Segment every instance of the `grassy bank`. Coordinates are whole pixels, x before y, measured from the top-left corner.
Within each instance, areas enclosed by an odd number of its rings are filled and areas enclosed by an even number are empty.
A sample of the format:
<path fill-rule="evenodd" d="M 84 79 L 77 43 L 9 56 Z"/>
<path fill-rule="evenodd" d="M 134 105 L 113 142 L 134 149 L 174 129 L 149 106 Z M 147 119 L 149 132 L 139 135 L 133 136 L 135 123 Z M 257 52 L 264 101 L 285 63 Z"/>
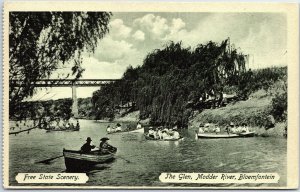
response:
<path fill-rule="evenodd" d="M 145 119 L 146 120 L 141 120 L 139 119 L 140 115 L 140 111 L 134 111 L 134 112 L 126 114 L 125 116 L 117 116 L 115 117 L 114 122 L 136 122 L 140 121 L 143 124 L 149 124 L 149 118 Z"/>
<path fill-rule="evenodd" d="M 196 114 L 190 119 L 189 123 L 189 127 L 198 128 L 200 123 L 209 123 L 218 124 L 222 126 L 228 125 L 231 121 L 236 124 L 246 123 L 252 128 L 250 129 L 262 136 L 282 136 L 284 132 L 285 123 L 276 123 L 275 127 L 267 130 L 263 126 L 266 121 L 267 116 L 269 115 L 272 107 L 272 100 L 274 96 L 271 91 L 260 90 L 250 95 L 249 99 L 245 101 L 239 101 L 235 103 L 230 104 L 225 107 L 214 109 L 206 109 L 200 113 Z"/>

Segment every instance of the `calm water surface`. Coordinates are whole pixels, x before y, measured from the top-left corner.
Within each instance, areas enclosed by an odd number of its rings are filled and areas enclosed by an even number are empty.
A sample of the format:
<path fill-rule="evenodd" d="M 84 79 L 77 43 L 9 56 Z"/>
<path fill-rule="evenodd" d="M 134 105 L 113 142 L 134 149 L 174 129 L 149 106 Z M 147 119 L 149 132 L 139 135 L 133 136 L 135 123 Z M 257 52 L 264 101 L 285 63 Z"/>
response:
<path fill-rule="evenodd" d="M 286 158 L 287 140 L 283 138 L 264 138 L 260 137 L 235 139 L 195 140 L 194 134 L 193 130 L 185 130 L 181 134 L 187 137 L 182 141 L 148 141 L 144 139 L 143 134 L 139 133 L 121 133 L 110 135 L 106 135 L 106 131 L 107 123 L 101 123 L 89 120 L 80 120 L 81 128 L 80 132 L 52 132 L 48 133 L 44 130 L 34 130 L 29 133 L 22 133 L 16 136 L 10 135 L 10 185 L 19 185 L 15 180 L 15 176 L 20 172 L 35 172 L 39 173 L 52 172 L 65 172 L 64 158 L 54 160 L 50 165 L 40 164 L 34 162 L 61 155 L 63 148 L 78 150 L 85 143 L 86 137 L 91 137 L 94 145 L 98 146 L 100 137 L 108 136 L 111 144 L 119 148 L 117 155 L 132 162 L 128 163 L 120 158 L 109 164 L 97 165 L 94 170 L 89 172 L 89 181 L 83 185 L 94 186 L 188 186 L 199 187 L 212 185 L 196 184 L 164 184 L 159 181 L 160 172 L 243 172 L 247 173 L 252 172 L 275 172 L 279 173 L 281 177 L 278 184 L 247 184 L 242 186 L 286 186 Z M 213 186 L 240 186 L 236 184 L 219 184 Z"/>

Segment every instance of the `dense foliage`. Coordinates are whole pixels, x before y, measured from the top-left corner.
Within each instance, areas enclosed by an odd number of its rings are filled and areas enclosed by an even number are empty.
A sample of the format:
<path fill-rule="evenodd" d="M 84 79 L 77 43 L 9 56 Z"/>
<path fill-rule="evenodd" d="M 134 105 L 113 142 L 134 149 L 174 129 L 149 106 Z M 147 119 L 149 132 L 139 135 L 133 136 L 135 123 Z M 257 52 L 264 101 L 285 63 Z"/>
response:
<path fill-rule="evenodd" d="M 17 87 L 10 85 L 9 95 L 10 101 L 10 116 L 13 116 L 16 111 L 20 110 L 20 103 L 25 98 L 33 95 L 35 86 L 34 82 L 38 79 L 44 79 L 49 78 L 53 71 L 65 67 L 66 63 L 73 63 L 70 72 L 78 78 L 84 70 L 81 66 L 81 53 L 84 51 L 93 52 L 99 41 L 108 31 L 108 25 L 111 14 L 104 12 L 10 12 L 9 17 L 9 80 L 16 79 L 23 80 L 23 87 Z M 70 74 L 66 74 L 61 78 L 66 78 Z"/>
<path fill-rule="evenodd" d="M 71 108 L 72 104 L 72 99 L 59 99 L 57 100 L 39 101 L 21 102 L 19 106 L 20 110 L 15 112 L 14 116 L 15 120 L 24 120 L 28 119 L 37 121 L 41 122 L 43 120 L 47 119 L 48 122 L 53 121 L 57 119 L 68 120 L 71 118 L 72 114 Z"/>
<path fill-rule="evenodd" d="M 135 68 L 129 67 L 123 76 L 122 80 L 108 85 L 95 92 L 92 98 L 93 107 L 97 120 L 106 117 L 113 118 L 115 113 L 116 106 L 130 102 L 136 103 L 136 109 L 140 111 L 140 119 L 150 118 L 151 124 L 176 124 L 180 126 L 186 126 L 192 110 L 187 107 L 188 102 L 197 102 L 199 98 L 207 93 L 215 92 L 215 94 L 223 92 L 225 87 L 240 86 L 241 77 L 246 71 L 245 66 L 246 56 L 234 49 L 229 51 L 228 46 L 228 41 L 226 40 L 219 44 L 210 41 L 206 45 L 200 44 L 195 49 L 185 48 L 179 43 L 171 42 L 162 49 L 155 50 L 147 55 L 142 66 Z"/>

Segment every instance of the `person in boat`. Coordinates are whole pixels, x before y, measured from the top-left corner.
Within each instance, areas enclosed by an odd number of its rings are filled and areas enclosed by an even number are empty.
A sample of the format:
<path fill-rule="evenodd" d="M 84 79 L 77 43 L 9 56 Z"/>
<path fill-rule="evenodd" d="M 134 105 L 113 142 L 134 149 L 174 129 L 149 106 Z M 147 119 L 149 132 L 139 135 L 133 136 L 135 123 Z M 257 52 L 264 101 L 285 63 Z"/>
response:
<path fill-rule="evenodd" d="M 155 133 L 153 129 L 153 127 L 151 127 L 149 128 L 148 137 L 155 138 L 154 133 L 155 135 Z"/>
<path fill-rule="evenodd" d="M 109 133 L 112 131 L 110 125 L 108 125 L 106 130 L 108 134 Z"/>
<path fill-rule="evenodd" d="M 154 137 L 155 139 L 159 139 L 158 129 L 157 127 L 154 131 Z"/>
<path fill-rule="evenodd" d="M 210 124 L 208 123 L 207 122 L 204 126 L 204 132 L 209 132 Z M 215 131 L 214 129 L 213 131 Z"/>
<path fill-rule="evenodd" d="M 230 123 L 230 128 L 231 132 L 235 134 L 237 131 L 235 127 L 233 122 Z"/>
<path fill-rule="evenodd" d="M 105 137 L 100 139 L 99 150 L 101 154 L 109 154 L 114 152 L 118 149 L 117 148 L 112 146 L 109 144 L 108 144 L 107 140 L 108 142 L 109 138 Z"/>
<path fill-rule="evenodd" d="M 246 123 L 243 123 L 242 126 L 242 132 L 244 132 L 248 133 L 249 131 L 249 129 Z"/>
<path fill-rule="evenodd" d="M 68 124 L 70 124 L 70 128 L 71 130 L 75 129 L 74 125 L 71 121 L 71 123 Z"/>
<path fill-rule="evenodd" d="M 66 123 L 65 126 L 66 129 L 70 129 L 70 123 Z"/>
<path fill-rule="evenodd" d="M 91 141 L 92 141 L 90 137 L 87 137 L 86 143 L 81 147 L 81 152 L 83 153 L 87 153 L 92 152 L 90 151 L 96 147 L 93 145 L 91 145 Z"/>
<path fill-rule="evenodd" d="M 141 123 L 139 122 L 138 121 L 136 128 L 137 129 L 141 129 L 142 127 Z"/>
<path fill-rule="evenodd" d="M 80 125 L 78 120 L 77 119 L 76 128 L 79 129 L 80 127 Z"/>
<path fill-rule="evenodd" d="M 167 134 L 168 132 L 169 136 L 173 136 L 173 129 L 171 128 L 169 128 Z M 177 125 L 176 127 L 173 127 L 177 129 Z"/>
<path fill-rule="evenodd" d="M 236 127 L 236 133 L 241 133 L 242 131 L 242 127 L 241 126 L 237 124 Z"/>
<path fill-rule="evenodd" d="M 206 131 L 203 130 L 203 126 L 204 127 L 202 123 L 200 123 L 198 131 L 198 133 L 204 133 Z"/>
<path fill-rule="evenodd" d="M 180 135 L 178 131 L 177 132 L 177 128 L 174 128 L 173 131 L 173 139 L 179 139 L 180 137 Z"/>
<path fill-rule="evenodd" d="M 163 130 L 162 133 L 162 138 L 163 140 L 168 139 L 172 139 L 172 137 L 168 134 L 166 130 Z"/>
<path fill-rule="evenodd" d="M 229 136 L 230 132 L 230 127 L 227 125 L 225 128 L 225 130 Z"/>
<path fill-rule="evenodd" d="M 117 123 L 116 128 L 116 130 L 114 131 L 118 132 L 122 131 L 122 129 L 121 124 Z"/>
<path fill-rule="evenodd" d="M 158 139 L 162 139 L 162 127 L 159 127 L 157 132 L 158 136 Z"/>
<path fill-rule="evenodd" d="M 215 133 L 217 134 L 221 133 L 219 132 L 221 131 L 219 126 L 217 124 L 215 128 Z"/>

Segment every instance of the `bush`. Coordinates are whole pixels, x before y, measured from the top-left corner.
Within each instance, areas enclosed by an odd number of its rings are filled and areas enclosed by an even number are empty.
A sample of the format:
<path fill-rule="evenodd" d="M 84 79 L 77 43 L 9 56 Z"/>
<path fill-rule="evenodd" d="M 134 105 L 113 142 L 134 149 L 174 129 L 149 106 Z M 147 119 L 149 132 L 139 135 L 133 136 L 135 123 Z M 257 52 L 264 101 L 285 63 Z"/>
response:
<path fill-rule="evenodd" d="M 277 121 L 283 122 L 281 121 L 286 121 L 287 117 L 287 92 L 285 91 L 284 93 L 280 93 L 276 94 L 274 98 L 272 100 L 272 106 L 271 113 Z"/>

